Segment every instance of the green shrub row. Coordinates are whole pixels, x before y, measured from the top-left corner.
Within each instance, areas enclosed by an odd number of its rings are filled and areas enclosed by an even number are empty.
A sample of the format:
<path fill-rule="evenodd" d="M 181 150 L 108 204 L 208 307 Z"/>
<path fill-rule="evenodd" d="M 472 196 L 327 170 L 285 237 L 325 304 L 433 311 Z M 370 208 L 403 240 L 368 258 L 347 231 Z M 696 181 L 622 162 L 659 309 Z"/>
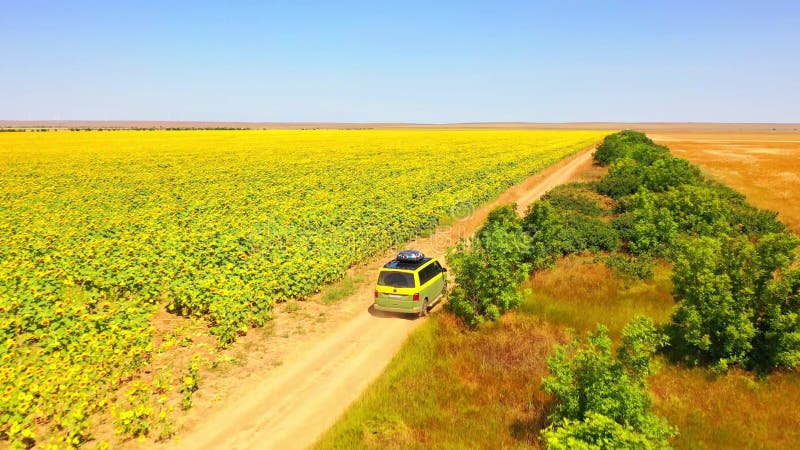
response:
<path fill-rule="evenodd" d="M 650 253 L 664 254 L 680 229 L 673 222 L 659 223 L 660 206 L 655 198 L 656 192 L 669 192 L 672 188 L 701 180 L 699 171 L 683 161 L 671 157 L 665 148 L 656 146 L 643 135 L 628 132 L 610 136 L 598 152 L 606 160 L 620 169 L 595 184 L 572 184 L 556 188 L 530 208 L 524 218 L 517 217 L 514 206 L 501 207 L 491 212 L 486 223 L 469 242 L 461 243 L 447 255 L 456 283 L 447 308 L 472 326 L 497 318 L 504 312 L 521 304 L 520 284 L 532 270 L 550 267 L 558 257 L 571 253 L 608 251 L 607 264 L 619 273 L 639 278 L 651 277 L 653 264 Z M 669 448 L 669 439 L 678 432 L 664 420 L 651 413 L 651 398 L 646 390 L 646 380 L 654 371 L 652 356 L 667 344 L 667 334 L 657 330 L 650 318 L 638 317 L 623 330 L 621 343 L 615 355 L 606 329 L 602 326 L 583 343 L 578 338 L 568 345 L 558 347 L 548 361 L 551 373 L 542 383 L 543 390 L 554 397 L 551 425 L 542 432 L 542 441 L 549 449 L 602 448 L 631 448 L 654 449 Z M 635 146 L 634 152 L 627 153 L 627 145 Z M 624 253 L 624 249 L 635 249 L 635 253 Z M 670 188 L 661 188 L 662 183 L 670 184 Z"/>
<path fill-rule="evenodd" d="M 800 278 L 795 262 L 799 240 L 777 218 L 777 213 L 756 208 L 748 204 L 743 196 L 726 186 L 704 178 L 696 167 L 684 160 L 671 156 L 665 148 L 654 144 L 643 135 L 628 131 L 608 137 L 595 153 L 595 162 L 609 166 L 609 174 L 596 184 L 597 191 L 617 200 L 617 214 L 612 222 L 628 252 L 635 257 L 659 256 L 673 262 L 674 297 L 678 305 L 666 330 L 670 336 L 672 356 L 687 363 L 707 365 L 722 372 L 732 365 L 763 372 L 778 367 L 797 367 L 800 363 Z"/>
<path fill-rule="evenodd" d="M 472 245 L 459 247 L 451 254 L 459 286 L 454 293 L 453 310 L 473 326 L 484 318 L 493 319 L 517 303 L 515 290 L 525 274 L 523 269 L 543 269 L 551 266 L 560 255 L 585 252 L 611 252 L 604 259 L 610 268 L 629 277 L 646 278 L 652 276 L 653 258 L 663 258 L 673 263 L 674 296 L 678 306 L 667 329 L 672 343 L 670 355 L 687 363 L 706 365 L 721 371 L 732 365 L 762 371 L 780 367 L 796 367 L 800 362 L 800 279 L 795 261 L 800 240 L 777 219 L 777 213 L 752 207 L 738 192 L 702 176 L 698 168 L 670 154 L 668 148 L 655 144 L 642 133 L 626 131 L 608 136 L 594 154 L 596 163 L 609 166 L 608 174 L 596 183 L 573 184 L 556 188 L 532 206 L 520 221 L 507 206 L 502 213 L 496 211 Z"/>

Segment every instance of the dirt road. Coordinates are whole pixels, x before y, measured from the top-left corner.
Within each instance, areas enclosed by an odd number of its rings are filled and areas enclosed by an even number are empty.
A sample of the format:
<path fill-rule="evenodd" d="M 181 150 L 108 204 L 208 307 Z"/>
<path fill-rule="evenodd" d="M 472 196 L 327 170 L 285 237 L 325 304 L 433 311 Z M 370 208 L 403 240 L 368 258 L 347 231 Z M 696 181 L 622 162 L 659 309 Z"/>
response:
<path fill-rule="evenodd" d="M 352 295 L 352 300 L 361 306 L 360 311 L 303 353 L 295 356 L 271 372 L 251 380 L 238 398 L 230 398 L 212 414 L 193 426 L 173 447 L 193 449 L 303 449 L 313 444 L 384 369 L 413 329 L 421 324 L 423 320 L 397 315 L 377 315 L 371 310 L 372 286 L 365 285 Z M 462 237 L 470 236 L 484 221 L 491 209 L 497 205 L 516 202 L 520 212 L 554 186 L 567 182 L 576 174 L 591 164 L 591 149 L 570 157 L 511 188 L 494 201 L 471 211 L 467 216 L 439 230 L 431 236 L 408 244 L 410 248 L 418 248 L 428 255 L 443 258 L 447 247 Z M 385 262 L 385 258 L 377 258 L 366 266 L 375 280 L 379 266 Z"/>

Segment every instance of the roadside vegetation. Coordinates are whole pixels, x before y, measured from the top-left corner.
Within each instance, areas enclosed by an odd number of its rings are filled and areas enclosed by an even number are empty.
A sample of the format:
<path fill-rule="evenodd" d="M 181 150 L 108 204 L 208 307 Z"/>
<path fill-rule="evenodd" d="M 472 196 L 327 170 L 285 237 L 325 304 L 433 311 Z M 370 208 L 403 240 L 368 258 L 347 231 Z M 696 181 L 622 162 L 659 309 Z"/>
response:
<path fill-rule="evenodd" d="M 389 434 L 363 427 L 373 411 L 392 412 L 405 432 L 403 446 L 494 447 L 498 445 L 561 448 L 788 448 L 800 444 L 800 431 L 787 424 L 800 422 L 800 414 L 786 402 L 800 392 L 796 368 L 800 360 L 800 311 L 796 236 L 777 220 L 776 213 L 751 207 L 742 195 L 706 177 L 695 166 L 675 157 L 640 133 L 624 132 L 609 136 L 594 154 L 597 163 L 609 168 L 596 180 L 559 187 L 534 204 L 522 219 L 498 209 L 470 242 L 462 244 L 450 256 L 458 283 L 461 270 L 466 287 L 455 287 L 453 303 L 418 332 L 432 340 L 423 351 L 410 341 L 388 370 L 394 377 L 389 384 L 384 375 L 321 441 L 321 448 L 337 448 L 340 441 L 377 448 L 369 439 L 380 435 L 384 446 L 395 442 Z M 532 349 L 497 365 L 476 363 L 498 357 L 482 351 L 495 345 L 506 328 L 524 328 L 530 335 L 517 338 L 522 350 L 535 339 L 550 357 L 525 359 Z M 482 391 L 503 392 L 493 402 L 524 397 L 523 403 L 465 424 L 449 406 L 454 400 L 492 412 L 479 398 Z M 423 364 L 403 374 L 394 371 L 399 360 L 417 360 L 422 354 L 435 365 L 441 355 L 449 363 L 431 377 Z M 503 437 L 485 444 L 470 427 L 492 429 Z M 470 341 L 452 356 L 443 351 L 457 339 Z M 491 376 L 499 372 L 512 374 L 527 370 L 530 376 L 517 378 Z M 422 385 L 411 391 L 397 388 L 412 378 Z M 535 269 L 530 279 L 520 283 L 519 270 Z M 488 230 L 493 230 L 503 243 L 487 243 Z M 482 280 L 479 271 L 492 275 L 493 280 Z M 484 248 L 500 249 L 492 257 Z"/>
<path fill-rule="evenodd" d="M 595 158 L 598 162 L 610 164 L 609 174 L 597 184 L 597 190 L 618 201 L 613 226 L 625 240 L 629 254 L 660 257 L 673 263 L 674 296 L 678 305 L 666 330 L 670 337 L 670 355 L 693 365 L 703 364 L 721 372 L 732 366 L 764 372 L 780 367 L 793 368 L 800 364 L 800 282 L 795 259 L 799 241 L 777 218 L 777 213 L 758 209 L 747 204 L 743 196 L 723 185 L 704 179 L 697 168 L 683 160 L 670 156 L 665 148 L 654 144 L 642 135 L 627 133 L 608 137 L 598 149 Z"/>
<path fill-rule="evenodd" d="M 454 272 L 456 285 L 451 291 L 448 307 L 469 325 L 474 327 L 488 320 L 496 320 L 509 309 L 517 308 L 521 303 L 523 295 L 516 287 L 527 278 L 531 266 L 523 262 L 529 245 L 529 239 L 523 230 L 514 208 L 509 205 L 493 210 L 489 215 L 485 224 L 468 243 L 461 242 L 450 252 L 447 259 Z"/>

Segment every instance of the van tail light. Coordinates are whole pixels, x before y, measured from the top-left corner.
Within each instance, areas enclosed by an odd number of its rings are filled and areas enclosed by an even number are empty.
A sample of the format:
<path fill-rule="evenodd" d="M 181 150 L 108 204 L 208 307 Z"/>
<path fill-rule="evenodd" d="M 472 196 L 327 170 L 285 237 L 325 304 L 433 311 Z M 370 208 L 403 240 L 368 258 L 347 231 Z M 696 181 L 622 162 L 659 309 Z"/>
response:
<path fill-rule="evenodd" d="M 413 300 L 415 301 L 419 301 L 420 299 L 420 295 L 419 293 L 415 293 L 413 296 Z"/>
<path fill-rule="evenodd" d="M 379 293 L 376 289 L 374 292 L 374 298 L 378 299 L 377 298 L 379 297 Z"/>

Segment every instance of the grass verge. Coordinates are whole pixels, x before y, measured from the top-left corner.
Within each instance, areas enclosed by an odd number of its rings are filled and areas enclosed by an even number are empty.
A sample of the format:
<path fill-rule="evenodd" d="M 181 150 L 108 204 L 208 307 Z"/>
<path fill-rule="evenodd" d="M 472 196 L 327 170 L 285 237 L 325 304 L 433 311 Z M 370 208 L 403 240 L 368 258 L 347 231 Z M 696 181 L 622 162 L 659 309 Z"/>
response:
<path fill-rule="evenodd" d="M 499 322 L 485 325 L 478 333 L 467 332 L 451 314 L 443 313 L 434 315 L 413 334 L 386 370 L 348 410 L 336 425 L 323 436 L 316 447 L 323 449 L 381 448 L 478 448 L 537 447 L 538 430 L 545 424 L 549 400 L 539 389 L 540 378 L 547 373 L 546 357 L 554 345 L 566 341 L 566 332 L 535 318 L 514 312 L 504 316 Z"/>

